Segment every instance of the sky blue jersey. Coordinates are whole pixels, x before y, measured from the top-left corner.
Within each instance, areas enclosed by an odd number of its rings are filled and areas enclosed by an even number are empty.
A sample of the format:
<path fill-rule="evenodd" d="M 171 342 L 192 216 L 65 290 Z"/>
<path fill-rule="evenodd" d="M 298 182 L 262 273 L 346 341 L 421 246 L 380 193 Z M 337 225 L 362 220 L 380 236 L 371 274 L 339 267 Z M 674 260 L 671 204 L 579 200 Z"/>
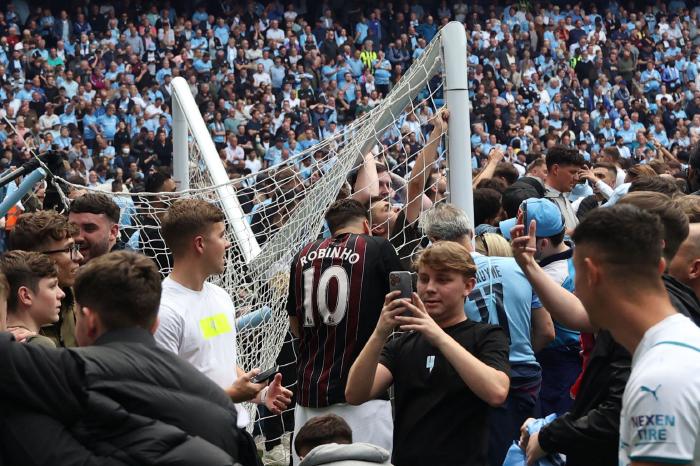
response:
<path fill-rule="evenodd" d="M 509 360 L 511 364 L 521 364 L 538 366 L 531 344 L 531 310 L 543 307 L 529 282 L 520 268 L 513 258 L 507 257 L 489 257 L 473 251 L 472 255 L 477 267 L 477 283 L 465 303 L 465 311 L 469 319 L 476 321 L 481 321 L 501 326 L 508 336 L 510 347 Z"/>

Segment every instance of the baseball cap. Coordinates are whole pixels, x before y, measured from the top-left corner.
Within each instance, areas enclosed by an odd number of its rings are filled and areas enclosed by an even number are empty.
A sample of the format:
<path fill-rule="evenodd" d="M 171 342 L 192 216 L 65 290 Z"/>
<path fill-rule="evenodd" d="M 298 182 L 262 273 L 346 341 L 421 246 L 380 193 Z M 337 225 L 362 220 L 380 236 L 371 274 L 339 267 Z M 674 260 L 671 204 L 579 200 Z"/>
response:
<path fill-rule="evenodd" d="M 526 209 L 521 209 L 526 211 L 528 217 L 523 219 L 523 224 L 528 225 L 532 220 L 536 220 L 537 236 L 543 238 L 554 236 L 562 232 L 565 227 L 562 215 L 558 207 L 552 202 L 544 198 L 530 198 L 523 202 L 527 204 Z M 511 236 L 510 231 L 517 223 L 517 217 L 516 217 L 499 222 L 499 227 L 504 237 L 510 240 Z"/>

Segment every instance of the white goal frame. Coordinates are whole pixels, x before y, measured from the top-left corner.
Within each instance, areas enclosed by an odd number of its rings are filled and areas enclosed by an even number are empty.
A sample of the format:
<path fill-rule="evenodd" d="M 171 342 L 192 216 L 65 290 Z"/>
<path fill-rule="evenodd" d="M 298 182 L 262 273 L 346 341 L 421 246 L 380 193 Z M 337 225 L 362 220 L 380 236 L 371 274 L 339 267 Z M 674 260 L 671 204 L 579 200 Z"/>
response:
<path fill-rule="evenodd" d="M 172 79 L 173 139 L 173 177 L 177 185 L 178 191 L 186 191 L 190 189 L 190 132 L 194 143 L 198 146 L 202 160 L 209 174 L 212 185 L 216 187 L 216 191 L 221 203 L 222 209 L 232 229 L 232 233 L 247 263 L 251 262 L 260 253 L 261 249 L 239 203 L 219 156 L 208 129 L 198 108 L 186 80 L 181 77 L 176 77 Z"/>

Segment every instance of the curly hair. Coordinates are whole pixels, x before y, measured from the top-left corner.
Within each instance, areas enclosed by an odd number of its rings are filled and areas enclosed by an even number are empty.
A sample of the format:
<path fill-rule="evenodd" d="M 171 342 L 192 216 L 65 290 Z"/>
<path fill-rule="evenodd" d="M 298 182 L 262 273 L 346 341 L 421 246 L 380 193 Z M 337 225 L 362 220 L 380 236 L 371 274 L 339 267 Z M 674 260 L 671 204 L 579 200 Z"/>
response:
<path fill-rule="evenodd" d="M 15 226 L 10 235 L 10 250 L 40 251 L 51 241 L 61 241 L 73 236 L 78 233 L 77 227 L 69 222 L 66 216 L 62 215 L 55 211 L 51 210 L 23 214 L 19 218 Z"/>

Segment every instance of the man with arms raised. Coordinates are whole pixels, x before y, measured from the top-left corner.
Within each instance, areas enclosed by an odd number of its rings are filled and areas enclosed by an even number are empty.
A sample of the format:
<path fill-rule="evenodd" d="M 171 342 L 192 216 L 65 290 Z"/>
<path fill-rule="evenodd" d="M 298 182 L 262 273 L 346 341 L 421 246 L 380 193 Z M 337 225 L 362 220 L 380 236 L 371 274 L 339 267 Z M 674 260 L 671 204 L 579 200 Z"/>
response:
<path fill-rule="evenodd" d="M 79 229 L 74 241 L 80 246 L 80 251 L 83 257 L 82 264 L 118 248 L 120 210 L 117 204 L 106 194 L 89 192 L 71 201 L 68 218 L 70 222 Z"/>
<path fill-rule="evenodd" d="M 345 397 L 346 384 L 349 368 L 371 335 L 377 323 L 384 298 L 389 289 L 389 273 L 402 268 L 393 246 L 384 238 L 371 236 L 367 210 L 357 200 L 343 199 L 332 204 L 325 216 L 332 236 L 306 244 L 292 261 L 287 309 L 292 333 L 300 338 L 297 362 L 297 404 L 295 410 L 295 433 L 309 419 L 316 416 L 334 413 L 344 418 L 355 433 L 355 441 L 371 443 L 391 451 L 392 443 L 392 418 L 390 402 L 386 396 L 357 406 L 348 406 Z"/>
<path fill-rule="evenodd" d="M 444 199 L 447 187 L 445 176 L 435 166 L 441 141 L 448 128 L 449 113 L 441 108 L 429 121 L 433 127 L 426 144 L 419 152 L 411 171 L 411 175 L 405 189 L 406 204 L 402 207 L 393 205 L 392 175 L 383 164 L 376 164 L 373 153 L 368 153 L 354 185 L 353 198 L 370 207 L 370 223 L 373 235 L 388 238 L 397 250 L 405 268 L 410 268 L 410 257 L 421 244 L 422 236 L 418 228 L 417 221 L 422 211 Z"/>
<path fill-rule="evenodd" d="M 202 200 L 184 199 L 175 202 L 163 216 L 161 233 L 174 259 L 173 271 L 163 282 L 163 290 L 159 312 L 159 325 L 154 337 L 160 346 L 179 355 L 201 371 L 227 392 L 234 402 L 252 401 L 263 404 L 275 414 L 279 414 L 290 402 L 291 393 L 281 386 L 281 374 L 277 374 L 270 386 L 266 387 L 264 383 L 252 383 L 250 379 L 260 372 L 257 368 L 247 373 L 237 365 L 235 311 L 232 299 L 224 289 L 207 281 L 210 276 L 224 272 L 226 250 L 231 246 L 225 235 L 224 213 L 214 205 Z M 250 417 L 241 405 L 237 404 L 239 428 L 247 426 Z M 257 458 L 247 459 L 255 463 Z M 242 429 L 242 436 L 248 436 Z M 247 439 L 252 445 L 252 437 Z"/>
<path fill-rule="evenodd" d="M 491 406 L 500 406 L 506 399 L 509 387 L 508 366 L 508 342 L 503 330 L 493 325 L 469 321 L 464 312 L 464 304 L 475 284 L 476 267 L 467 249 L 453 242 L 440 242 L 422 251 L 415 263 L 418 273 L 417 293 L 413 293 L 411 300 L 399 299 L 399 292 L 392 292 L 386 296 L 380 319 L 368 342 L 351 368 L 346 391 L 347 400 L 353 404 L 360 404 L 379 396 L 394 384 L 396 418 L 392 463 L 398 466 L 418 464 L 455 464 L 486 465 L 489 431 L 487 420 Z M 388 341 L 396 327 L 406 332 Z"/>

